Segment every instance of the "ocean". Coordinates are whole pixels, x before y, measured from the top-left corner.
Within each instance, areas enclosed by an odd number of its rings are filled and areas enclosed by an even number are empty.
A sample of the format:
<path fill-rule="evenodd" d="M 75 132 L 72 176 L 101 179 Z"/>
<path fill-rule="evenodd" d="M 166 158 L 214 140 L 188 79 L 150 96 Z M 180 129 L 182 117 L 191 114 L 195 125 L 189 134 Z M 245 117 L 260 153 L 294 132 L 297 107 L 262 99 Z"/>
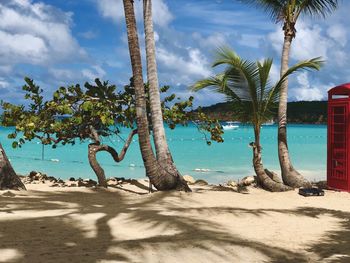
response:
<path fill-rule="evenodd" d="M 183 128 L 179 126 L 174 130 L 166 129 L 169 146 L 177 167 L 183 175 L 188 174 L 197 179 L 203 179 L 211 183 L 222 183 L 231 180 L 236 180 L 245 176 L 254 174 L 252 163 L 252 151 L 248 144 L 254 140 L 252 126 L 240 124 L 238 129 L 226 130 L 224 136 L 224 143 L 213 142 L 211 146 L 207 145 L 202 135 L 193 124 Z M 42 172 L 55 177 L 65 179 L 72 177 L 90 178 L 97 179 L 89 165 L 87 156 L 88 142 L 62 146 L 53 149 L 49 146 L 44 146 L 44 160 L 42 160 L 42 145 L 37 141 L 26 142 L 21 148 L 13 149 L 11 145 L 13 141 L 6 137 L 12 128 L 0 127 L 0 140 L 16 172 L 24 175 L 33 170 Z M 294 167 L 310 180 L 326 180 L 327 125 L 288 125 L 288 139 L 290 154 Z M 103 152 L 98 154 L 98 160 L 105 171 L 106 177 L 145 178 L 145 173 L 136 135 L 124 159 L 121 163 L 115 163 L 109 154 Z M 280 173 L 277 151 L 277 125 L 269 125 L 262 128 L 261 141 L 263 149 L 263 162 L 265 167 Z M 103 141 L 120 151 L 124 143 L 119 137 L 112 137 Z M 123 130 L 121 136 L 127 138 L 128 130 Z"/>

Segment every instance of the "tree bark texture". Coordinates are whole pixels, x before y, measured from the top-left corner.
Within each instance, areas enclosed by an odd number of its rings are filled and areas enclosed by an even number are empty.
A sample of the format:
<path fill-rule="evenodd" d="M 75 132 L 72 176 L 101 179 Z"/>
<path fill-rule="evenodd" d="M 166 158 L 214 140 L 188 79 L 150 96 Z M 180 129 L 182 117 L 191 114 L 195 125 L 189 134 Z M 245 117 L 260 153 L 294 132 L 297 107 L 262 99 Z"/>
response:
<path fill-rule="evenodd" d="M 152 125 L 153 137 L 156 151 L 156 155 L 157 159 L 161 165 L 171 173 L 179 173 L 176 168 L 167 143 L 162 114 L 160 97 L 158 76 L 157 72 L 156 55 L 154 35 L 152 12 L 152 0 L 143 0 L 144 24 L 146 51 L 147 72 L 147 76 L 149 85 L 150 101 L 150 107 L 152 119 Z"/>
<path fill-rule="evenodd" d="M 8 159 L 4 150 L 1 144 L 0 145 L 0 190 L 10 189 L 13 190 L 18 190 L 23 189 L 21 190 L 26 190 L 25 186 L 22 182 L 19 177 L 15 172 L 11 164 Z"/>
<path fill-rule="evenodd" d="M 123 0 L 125 15 L 127 30 L 128 42 L 135 89 L 136 111 L 136 120 L 138 131 L 139 144 L 142 156 L 146 171 L 146 174 L 149 178 L 151 183 L 155 186 L 157 190 L 171 190 L 175 189 L 179 190 L 190 191 L 190 189 L 181 176 L 172 174 L 161 166 L 159 164 L 153 152 L 150 140 L 149 125 L 147 118 L 146 104 L 143 78 L 142 71 L 142 67 L 140 50 L 137 29 L 133 3 L 133 0 Z"/>
<path fill-rule="evenodd" d="M 263 164 L 262 161 L 261 149 L 260 140 L 260 127 L 254 127 L 255 137 L 255 142 L 253 145 L 253 165 L 255 172 L 257 176 L 259 185 L 264 189 L 273 192 L 279 192 L 291 190 L 292 188 L 283 184 L 283 183 L 276 178 L 268 175 L 271 174 L 268 170 L 264 170 Z"/>
<path fill-rule="evenodd" d="M 286 79 L 281 86 L 279 98 L 278 119 L 278 153 L 281 170 L 282 178 L 283 182 L 287 185 L 296 188 L 304 186 L 309 186 L 309 182 L 305 180 L 303 176 L 295 170 L 291 162 L 288 149 L 287 138 L 287 110 L 288 88 L 288 79 Z M 281 78 L 288 69 L 289 55 L 293 36 L 290 34 L 285 34 L 281 60 Z"/>
<path fill-rule="evenodd" d="M 119 155 L 115 149 L 107 145 L 100 144 L 99 140 L 95 143 L 92 143 L 88 145 L 88 159 L 91 167 L 95 173 L 98 179 L 99 186 L 101 186 L 107 188 L 107 184 L 104 170 L 103 169 L 98 162 L 96 158 L 97 153 L 103 151 L 109 152 L 115 162 L 120 162 L 123 160 L 132 140 L 133 136 L 137 133 L 137 130 L 133 130 L 129 135 Z"/>

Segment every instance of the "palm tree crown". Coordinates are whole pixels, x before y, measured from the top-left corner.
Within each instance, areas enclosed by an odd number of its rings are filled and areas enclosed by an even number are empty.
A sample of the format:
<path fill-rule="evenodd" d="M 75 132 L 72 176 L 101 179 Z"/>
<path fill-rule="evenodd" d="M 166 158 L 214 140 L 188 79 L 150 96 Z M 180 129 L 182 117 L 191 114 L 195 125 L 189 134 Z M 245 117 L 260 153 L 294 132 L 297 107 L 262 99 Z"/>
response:
<path fill-rule="evenodd" d="M 219 49 L 217 53 L 217 58 L 212 67 L 222 65 L 226 65 L 224 72 L 208 78 L 199 81 L 192 86 L 192 90 L 197 91 L 207 87 L 211 87 L 216 91 L 225 95 L 229 101 L 233 101 L 237 109 L 237 117 L 244 122 L 249 122 L 257 126 L 271 119 L 274 113 L 273 110 L 277 105 L 280 88 L 285 79 L 292 73 L 302 69 L 313 69 L 318 70 L 322 64 L 321 58 L 316 58 L 300 62 L 289 68 L 285 74 L 272 86 L 269 76 L 272 64 L 272 59 L 266 59 L 262 61 L 252 62 L 241 58 L 233 51 L 225 47 Z"/>
<path fill-rule="evenodd" d="M 333 11 L 338 7 L 338 0 L 243 0 L 243 2 L 247 2 L 253 5 L 264 8 L 264 11 L 270 15 L 271 19 L 278 23 L 283 23 L 283 29 L 286 35 L 288 34 L 294 38 L 296 32 L 295 25 L 298 19 L 301 14 L 305 14 L 314 17 L 316 16 L 325 17 Z"/>

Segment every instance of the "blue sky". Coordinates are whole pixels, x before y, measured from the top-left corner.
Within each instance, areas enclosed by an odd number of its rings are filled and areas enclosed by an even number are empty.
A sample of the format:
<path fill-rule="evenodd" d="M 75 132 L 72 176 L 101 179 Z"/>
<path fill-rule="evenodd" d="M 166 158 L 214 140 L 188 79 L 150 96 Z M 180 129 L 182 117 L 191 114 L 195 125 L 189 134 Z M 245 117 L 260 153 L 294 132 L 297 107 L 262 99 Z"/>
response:
<path fill-rule="evenodd" d="M 120 86 L 128 83 L 131 73 L 122 5 L 122 0 L 0 0 L 0 99 L 13 102 L 23 102 L 21 88 L 24 76 L 32 77 L 44 90 L 47 96 L 51 95 L 54 89 L 60 86 L 91 81 L 97 77 Z M 185 98 L 191 94 L 187 87 L 198 80 L 214 73 L 211 66 L 216 48 L 221 45 L 229 45 L 242 57 L 254 60 L 270 57 L 274 58 L 274 64 L 271 75 L 272 79 L 277 79 L 279 74 L 279 64 L 283 35 L 280 25 L 274 23 L 261 11 L 232 0 L 153 0 L 153 6 L 159 75 L 161 84 L 172 85 L 172 91 Z M 289 100 L 317 100 L 326 99 L 327 90 L 336 85 L 350 81 L 350 68 L 347 64 L 350 54 L 350 31 L 346 20 L 350 6 L 350 1 L 342 1 L 339 9 L 326 19 L 311 19 L 304 17 L 297 23 L 297 36 L 293 43 L 291 57 L 291 64 L 303 59 L 321 56 L 327 61 L 325 67 L 318 73 L 301 73 L 292 77 L 290 83 Z M 197 105 L 207 105 L 223 101 L 223 97 L 208 90 L 195 94 Z M 141 1 L 135 0 L 141 44 L 143 48 L 142 16 Z"/>

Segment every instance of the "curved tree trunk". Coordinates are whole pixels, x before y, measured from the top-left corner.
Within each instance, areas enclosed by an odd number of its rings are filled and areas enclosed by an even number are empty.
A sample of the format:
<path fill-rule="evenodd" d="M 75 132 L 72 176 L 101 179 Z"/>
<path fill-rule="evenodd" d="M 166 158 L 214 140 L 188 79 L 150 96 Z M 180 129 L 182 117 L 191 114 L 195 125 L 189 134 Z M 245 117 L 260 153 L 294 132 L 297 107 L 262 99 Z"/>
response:
<path fill-rule="evenodd" d="M 13 190 L 19 190 L 21 189 L 26 190 L 25 186 L 22 182 L 19 177 L 15 172 L 11 164 L 8 159 L 4 150 L 1 144 L 0 145 L 0 190 L 10 189 Z"/>
<path fill-rule="evenodd" d="M 136 121 L 138 129 L 139 141 L 140 148 L 146 171 L 146 175 L 150 178 L 150 182 L 159 190 L 170 190 L 174 189 L 187 191 L 191 191 L 187 184 L 180 175 L 171 173 L 160 166 L 154 155 L 151 145 L 149 133 L 149 124 L 147 118 L 146 104 L 142 69 L 141 57 L 138 38 L 135 15 L 134 11 L 133 0 L 123 0 L 127 30 L 128 42 L 132 68 L 135 88 L 136 112 Z"/>
<path fill-rule="evenodd" d="M 119 155 L 118 154 L 115 149 L 107 145 L 100 144 L 98 140 L 96 143 L 92 143 L 88 145 L 88 159 L 91 167 L 95 173 L 98 179 L 99 186 L 106 187 L 107 189 L 107 184 L 105 174 L 103 169 L 98 163 L 96 158 L 96 154 L 101 151 L 105 151 L 111 154 L 115 162 L 120 162 L 123 160 L 132 140 L 133 136 L 137 133 L 137 130 L 133 130 L 129 135 Z"/>
<path fill-rule="evenodd" d="M 255 142 L 252 146 L 253 150 L 253 163 L 254 169 L 258 179 L 258 183 L 260 184 L 263 189 L 273 192 L 279 192 L 291 190 L 292 188 L 283 184 L 282 182 L 278 181 L 278 179 L 274 177 L 272 173 L 265 169 L 265 171 L 262 162 L 261 152 L 260 137 L 260 127 L 254 127 L 255 137 Z"/>
<path fill-rule="evenodd" d="M 179 173 L 175 165 L 167 144 L 165 131 L 163 121 L 161 106 L 158 77 L 157 72 L 156 56 L 154 34 L 153 26 L 152 9 L 152 0 L 143 0 L 144 28 L 145 34 L 146 52 L 147 72 L 147 76 L 149 84 L 150 102 L 150 108 L 152 119 L 152 125 L 153 137 L 156 151 L 156 155 L 157 159 L 161 165 L 171 173 Z"/>
<path fill-rule="evenodd" d="M 279 98 L 278 119 L 278 152 L 279 160 L 281 168 L 282 179 L 285 184 L 290 186 L 296 188 L 309 185 L 308 181 L 304 179 L 302 175 L 296 171 L 292 165 L 289 155 L 287 140 L 287 131 L 286 127 L 287 123 L 287 109 L 288 87 L 288 80 L 287 78 L 281 86 Z M 292 35 L 287 34 L 284 39 L 281 61 L 281 78 L 288 69 L 289 56 L 292 39 Z"/>

